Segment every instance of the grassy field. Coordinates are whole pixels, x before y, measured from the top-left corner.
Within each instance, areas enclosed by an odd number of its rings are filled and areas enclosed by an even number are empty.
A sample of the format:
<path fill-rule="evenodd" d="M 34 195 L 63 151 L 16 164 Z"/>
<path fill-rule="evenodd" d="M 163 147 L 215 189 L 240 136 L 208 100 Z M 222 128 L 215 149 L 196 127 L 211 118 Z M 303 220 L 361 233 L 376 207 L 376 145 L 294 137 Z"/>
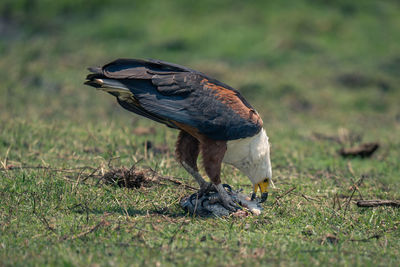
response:
<path fill-rule="evenodd" d="M 400 5 L 398 1 L 298 1 L 210 1 L 133 1 L 2 0 L 0 8 L 0 266 L 122 266 L 126 265 L 249 266 L 337 265 L 354 266 L 397 266 L 400 258 L 400 209 L 391 207 L 361 208 L 354 203 L 359 199 L 400 199 L 400 45 Z M 271 192 L 263 214 L 258 217 L 198 218 L 187 215 L 179 206 L 179 199 L 194 192 L 189 186 L 197 185 L 174 159 L 173 151 L 177 132 L 138 117 L 122 109 L 112 97 L 83 85 L 87 66 L 100 65 L 119 57 L 157 58 L 189 66 L 211 75 L 240 90 L 262 116 L 272 145 L 273 179 L 277 188 Z M 176 184 L 164 179 L 136 189 L 131 189 L 105 184 L 98 179 L 108 169 L 134 165 L 138 168 L 150 168 L 181 183 Z M 363 142 L 378 142 L 381 146 L 371 158 L 342 158 L 337 151 Z M 250 181 L 231 166 L 223 166 L 223 181 L 250 194 Z M 152 142 L 153 148 L 148 148 L 145 142 Z"/>

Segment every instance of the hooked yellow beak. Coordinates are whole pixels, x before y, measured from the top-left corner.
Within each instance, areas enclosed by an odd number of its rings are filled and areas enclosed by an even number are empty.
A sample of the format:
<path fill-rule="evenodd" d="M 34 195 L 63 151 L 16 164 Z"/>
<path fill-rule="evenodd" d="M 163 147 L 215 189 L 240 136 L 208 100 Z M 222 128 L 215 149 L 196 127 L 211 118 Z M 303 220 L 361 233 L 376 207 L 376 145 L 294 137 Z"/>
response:
<path fill-rule="evenodd" d="M 262 203 L 266 201 L 268 197 L 268 190 L 269 184 L 269 180 L 268 178 L 259 183 L 254 185 L 253 193 L 251 199 L 252 200 L 254 200 L 256 196 L 256 195 L 259 188 L 261 192 L 261 198 L 260 203 Z"/>

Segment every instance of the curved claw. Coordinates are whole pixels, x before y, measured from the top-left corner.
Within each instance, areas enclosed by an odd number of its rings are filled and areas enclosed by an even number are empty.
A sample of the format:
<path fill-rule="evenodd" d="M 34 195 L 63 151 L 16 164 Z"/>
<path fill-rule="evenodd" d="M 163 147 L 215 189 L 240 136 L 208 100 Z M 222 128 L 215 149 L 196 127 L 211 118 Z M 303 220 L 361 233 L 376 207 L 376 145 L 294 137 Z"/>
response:
<path fill-rule="evenodd" d="M 230 200 L 224 203 L 223 204 L 224 207 L 230 211 L 234 212 L 238 210 L 242 210 L 242 208 L 236 203 L 232 200 Z"/>
<path fill-rule="evenodd" d="M 226 188 L 231 192 L 232 192 L 232 189 L 230 185 L 226 184 L 222 184 L 223 187 Z"/>
<path fill-rule="evenodd" d="M 207 194 L 211 192 L 216 189 L 212 183 L 206 183 L 205 185 L 201 187 L 197 194 L 200 199 L 202 196 Z"/>

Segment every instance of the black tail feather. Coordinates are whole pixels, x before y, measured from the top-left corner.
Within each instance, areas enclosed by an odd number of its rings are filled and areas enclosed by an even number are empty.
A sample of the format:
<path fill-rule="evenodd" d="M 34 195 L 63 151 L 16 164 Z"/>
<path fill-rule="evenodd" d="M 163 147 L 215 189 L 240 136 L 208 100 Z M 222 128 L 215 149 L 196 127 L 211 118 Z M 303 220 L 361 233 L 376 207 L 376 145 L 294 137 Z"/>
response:
<path fill-rule="evenodd" d="M 92 80 L 87 80 L 89 81 L 85 81 L 84 84 L 90 86 L 97 88 L 101 88 L 101 85 Z"/>

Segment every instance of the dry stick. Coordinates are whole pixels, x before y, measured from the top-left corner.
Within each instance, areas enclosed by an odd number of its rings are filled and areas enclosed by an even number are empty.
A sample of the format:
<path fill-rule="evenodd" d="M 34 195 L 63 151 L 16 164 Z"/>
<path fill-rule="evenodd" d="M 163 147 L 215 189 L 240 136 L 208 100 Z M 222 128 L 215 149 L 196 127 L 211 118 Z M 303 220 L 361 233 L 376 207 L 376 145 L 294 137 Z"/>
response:
<path fill-rule="evenodd" d="M 275 205 L 279 202 L 279 198 L 280 199 L 292 192 L 292 191 L 296 189 L 296 186 L 292 187 L 292 188 L 288 190 L 284 193 L 277 197 L 276 196 L 276 200 L 273 205 Z"/>
<path fill-rule="evenodd" d="M 320 202 L 320 200 L 304 194 L 299 194 L 308 201 L 313 200 L 311 201 L 316 201 Z"/>
<path fill-rule="evenodd" d="M 400 207 L 400 201 L 392 200 L 360 200 L 358 201 L 357 202 L 357 206 L 360 207 L 372 207 L 385 206 Z"/>
<path fill-rule="evenodd" d="M 100 170 L 101 167 L 98 167 L 95 169 L 88 175 L 86 177 L 82 179 L 82 182 L 84 182 L 89 178 L 94 176 L 96 172 Z"/>

